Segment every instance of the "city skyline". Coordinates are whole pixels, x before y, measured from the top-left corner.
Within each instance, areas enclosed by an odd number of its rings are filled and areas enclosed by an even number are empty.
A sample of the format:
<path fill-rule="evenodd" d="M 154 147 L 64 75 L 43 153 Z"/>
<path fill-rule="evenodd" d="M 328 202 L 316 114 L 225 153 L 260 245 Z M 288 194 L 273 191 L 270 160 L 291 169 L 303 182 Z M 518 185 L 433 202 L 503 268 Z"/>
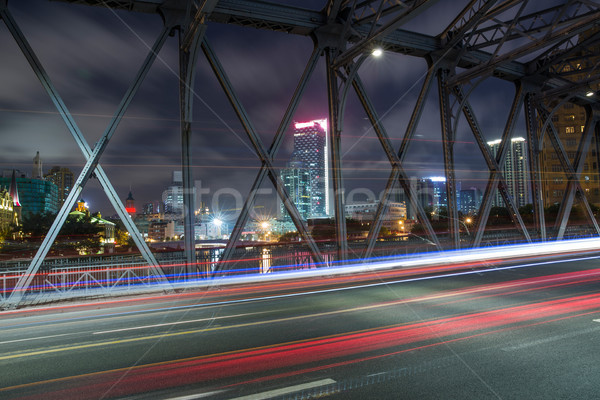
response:
<path fill-rule="evenodd" d="M 160 17 L 95 8 L 33 2 L 40 6 L 32 11 L 20 3 L 11 4 L 11 10 L 22 27 L 90 144 L 94 144 L 109 119 L 128 83 L 160 28 Z M 175 47 L 172 40 L 167 42 L 157 61 L 108 147 L 100 162 L 123 200 L 131 188 L 141 204 L 157 200 L 156 192 L 169 184 L 171 171 L 181 169 L 180 160 Z M 268 146 L 313 46 L 308 38 L 285 36 L 285 42 L 279 34 L 216 24 L 210 26 L 208 36 L 240 96 L 263 142 Z M 52 105 L 14 43 L 0 44 L 6 58 L 3 84 L 10 96 L 0 95 L 0 108 L 5 117 L 1 129 L 17 139 L 11 143 L 1 168 L 22 168 L 29 163 L 32 142 L 36 143 L 47 164 L 67 167 L 77 175 L 83 164 L 83 158 Z M 245 197 L 260 165 L 232 111 L 219 92 L 203 58 L 198 63 L 192 145 L 194 178 L 213 193 L 225 187 L 234 188 Z M 368 91 L 379 94 L 375 105 L 394 145 L 399 145 L 428 65 L 419 58 L 386 53 L 381 58 L 365 61 L 360 74 Z M 343 168 L 346 190 L 365 187 L 377 192 L 383 191 L 389 170 L 385 154 L 352 95 L 347 108 L 342 137 Z M 432 148 L 441 149 L 440 125 L 436 118 L 425 118 L 418 129 L 404 166 L 409 174 L 442 175 L 443 161 L 440 155 L 431 156 Z M 487 180 L 488 172 L 471 136 L 461 123 L 456 139 L 457 178 L 481 185 Z M 326 93 L 321 90 L 325 77 L 322 58 L 307 88 L 306 100 L 302 101 L 293 118 L 297 121 L 314 119 L 328 109 Z M 508 106 L 494 95 L 478 112 L 485 135 L 490 138 L 499 136 Z M 409 25 L 427 33 L 434 33 L 459 5 L 443 4 Z M 92 179 L 82 193 L 91 206 L 108 215 L 115 213 L 96 180 Z M 491 90 L 499 96 L 512 96 L 513 85 L 499 81 L 483 84 L 472 93 L 474 105 Z M 274 158 L 275 168 L 284 168 L 293 148 L 293 139 L 288 128 L 281 150 Z M 50 39 L 69 44 L 60 58 L 41 44 Z M 273 196 L 258 199 L 266 209 L 277 212 L 277 199 Z M 437 101 L 432 90 L 426 105 L 426 114 L 437 114 Z M 84 23 L 88 34 L 85 38 L 74 34 Z M 243 47 L 234 51 L 226 45 L 234 39 Z M 319 9 L 322 3 L 298 2 L 303 6 Z M 392 68 L 398 71 L 390 81 L 383 76 Z M 20 79 L 5 79 L 21 70 Z M 129 60 L 116 54 L 130 54 Z"/>

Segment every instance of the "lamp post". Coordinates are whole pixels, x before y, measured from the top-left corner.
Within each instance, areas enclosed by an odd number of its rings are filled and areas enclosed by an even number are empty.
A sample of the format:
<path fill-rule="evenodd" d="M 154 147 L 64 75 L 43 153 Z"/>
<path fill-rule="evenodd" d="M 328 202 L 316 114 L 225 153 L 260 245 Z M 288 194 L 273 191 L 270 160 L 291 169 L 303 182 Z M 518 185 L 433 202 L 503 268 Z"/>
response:
<path fill-rule="evenodd" d="M 463 225 L 468 236 L 470 236 L 470 232 L 467 226 L 468 223 L 469 225 L 472 221 L 472 217 L 466 217 L 464 222 L 460 219 L 456 219 L 446 216 L 442 215 L 438 213 L 436 214 L 434 210 L 431 214 L 433 218 L 434 214 L 435 216 L 451 220 L 457 220 L 459 223 Z"/>

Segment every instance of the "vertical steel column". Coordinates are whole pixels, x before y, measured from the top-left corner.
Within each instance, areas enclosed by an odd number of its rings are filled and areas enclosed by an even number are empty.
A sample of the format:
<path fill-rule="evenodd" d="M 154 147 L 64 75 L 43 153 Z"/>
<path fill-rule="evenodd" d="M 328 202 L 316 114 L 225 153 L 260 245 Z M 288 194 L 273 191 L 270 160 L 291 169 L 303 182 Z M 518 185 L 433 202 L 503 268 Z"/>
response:
<path fill-rule="evenodd" d="M 23 297 L 25 290 L 31 282 L 52 245 L 83 188 L 95 170 L 101 175 L 106 184 L 110 185 L 107 179 L 98 164 L 101 156 L 118 125 L 166 39 L 169 30 L 165 27 L 157 39 L 136 76 L 132 84 L 121 101 L 118 108 L 103 135 L 94 148 L 90 149 L 51 82 L 38 59 L 10 14 L 6 8 L 0 8 L 0 15 L 31 65 L 40 80 L 56 105 L 87 159 L 82 171 L 69 194 L 26 272 L 20 278 L 6 302 L 6 307 L 16 307 Z M 164 275 L 157 265 L 154 257 L 150 257 L 152 267 L 159 279 L 166 282 Z M 114 206 L 116 201 L 112 198 L 113 192 L 105 187 L 110 200 Z M 133 230 L 134 235 L 140 232 Z M 125 212 L 126 217 L 124 219 L 130 218 Z"/>
<path fill-rule="evenodd" d="M 537 120 L 531 93 L 525 95 L 524 103 L 527 135 L 527 141 L 528 157 L 530 172 L 530 178 L 532 193 L 532 198 L 534 214 L 535 228 L 539 235 L 541 241 L 546 241 L 546 231 L 543 200 L 542 191 L 541 174 L 539 170 L 540 166 L 539 136 L 539 124 Z"/>
<path fill-rule="evenodd" d="M 338 129 L 340 123 L 339 118 L 339 95 L 336 69 L 332 66 L 337 53 L 337 49 L 327 48 L 326 53 L 327 82 L 328 94 L 329 116 L 329 130 L 331 163 L 333 182 L 335 219 L 336 225 L 336 238 L 338 254 L 338 261 L 342 261 L 346 260 L 348 251 L 347 236 L 344 204 L 345 198 L 341 166 L 341 133 Z"/>
<path fill-rule="evenodd" d="M 459 222 L 457 208 L 457 201 L 455 177 L 454 164 L 454 154 L 453 150 L 454 144 L 454 132 L 452 128 L 451 113 L 451 107 L 449 103 L 450 90 L 448 87 L 447 78 L 449 74 L 449 70 L 442 68 L 438 70 L 438 86 L 442 135 L 447 196 L 448 207 L 449 231 L 453 246 L 456 250 L 460 248 L 460 237 Z"/>
<path fill-rule="evenodd" d="M 188 39 L 187 32 L 181 27 L 179 33 L 179 77 L 181 132 L 182 154 L 182 167 L 184 214 L 184 249 L 186 261 L 185 272 L 189 279 L 194 274 L 198 268 L 196 261 L 195 242 L 195 204 L 193 176 L 191 169 L 191 155 L 190 150 L 191 128 L 193 117 L 193 105 L 195 74 L 198 50 L 207 25 L 202 25 L 194 32 L 192 37 Z M 208 273 L 208 264 L 204 263 L 199 272 L 201 276 L 206 277 Z"/>

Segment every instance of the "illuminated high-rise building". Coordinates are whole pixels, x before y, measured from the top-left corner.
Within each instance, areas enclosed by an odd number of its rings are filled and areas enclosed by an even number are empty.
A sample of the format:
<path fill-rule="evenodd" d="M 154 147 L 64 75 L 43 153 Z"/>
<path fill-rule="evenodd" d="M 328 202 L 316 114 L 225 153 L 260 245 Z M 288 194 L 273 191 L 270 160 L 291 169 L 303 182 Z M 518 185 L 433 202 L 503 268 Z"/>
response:
<path fill-rule="evenodd" d="M 184 192 L 182 171 L 172 171 L 172 182 L 162 194 L 163 211 L 168 214 L 174 214 L 179 216 L 183 216 L 184 210 Z M 202 205 L 201 195 L 202 193 L 200 180 L 196 180 L 192 189 L 194 196 L 194 205 Z M 155 213 L 161 208 L 157 207 Z"/>
<path fill-rule="evenodd" d="M 68 168 L 62 168 L 58 166 L 53 166 L 47 174 L 44 175 L 45 179 L 50 181 L 57 185 L 59 190 L 59 205 L 62 206 L 69 194 L 75 182 L 74 175 Z"/>
<path fill-rule="evenodd" d="M 311 217 L 312 208 L 311 199 L 312 201 L 310 179 L 310 173 L 304 162 L 298 160 L 293 158 L 288 164 L 288 167 L 283 169 L 281 172 L 281 179 L 285 188 L 294 204 L 295 204 L 302 219 L 305 220 Z M 284 217 L 284 220 L 289 220 L 289 217 L 282 202 L 280 202 L 281 213 Z"/>
<path fill-rule="evenodd" d="M 504 176 L 508 186 L 508 192 L 517 207 L 521 207 L 529 203 L 529 195 L 530 189 L 527 175 L 528 167 L 528 162 L 527 143 L 523 137 L 511 138 L 511 143 L 507 153 L 503 168 Z M 495 140 L 488 143 L 492 151 L 494 158 L 499 150 L 501 140 Z M 505 206 L 503 199 L 499 191 L 497 191 L 493 202 L 494 206 Z"/>
<path fill-rule="evenodd" d="M 480 189 L 475 187 L 470 187 L 472 188 L 461 190 L 460 193 L 460 211 L 464 214 L 468 214 L 473 215 L 478 213 L 481 203 L 482 198 L 482 194 Z"/>
<path fill-rule="evenodd" d="M 327 217 L 329 208 L 329 185 L 328 156 L 327 119 L 320 119 L 306 122 L 296 122 L 294 125 L 294 149 L 293 156 L 295 161 L 302 162 L 309 174 L 310 202 L 310 218 Z"/>

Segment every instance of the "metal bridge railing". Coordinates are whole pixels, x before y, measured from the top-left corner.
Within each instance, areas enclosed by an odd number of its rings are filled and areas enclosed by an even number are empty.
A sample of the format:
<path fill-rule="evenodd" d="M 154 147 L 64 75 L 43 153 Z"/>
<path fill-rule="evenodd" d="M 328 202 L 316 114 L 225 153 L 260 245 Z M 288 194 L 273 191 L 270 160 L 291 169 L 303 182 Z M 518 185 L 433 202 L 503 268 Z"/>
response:
<path fill-rule="evenodd" d="M 85 257 L 46 259 L 30 285 L 25 291 L 22 304 L 38 304 L 65 299 L 104 296 L 144 291 L 157 290 L 158 282 L 151 269 L 139 254 L 117 254 Z M 231 276 L 255 274 L 270 274 L 284 271 L 314 269 L 336 264 L 337 256 L 334 242 L 320 242 L 319 247 L 324 259 L 323 265 L 315 265 L 312 260 L 312 254 L 308 248 L 301 243 L 277 244 L 270 243 L 241 246 L 234 250 L 232 259 L 224 264 L 218 265 L 223 251 L 222 247 L 202 249 L 196 249 L 198 266 L 197 271 L 219 271 L 220 276 Z M 370 259 L 375 260 L 391 256 L 399 257 L 437 251 L 431 243 L 418 237 L 399 237 L 377 242 Z M 186 272 L 183 250 L 167 252 L 156 252 L 155 256 L 168 280 L 173 283 L 194 281 L 207 278 L 199 274 Z M 18 260 L 7 262 L 0 262 L 0 303 L 4 303 L 29 264 L 28 260 Z M 519 243 L 523 240 L 511 231 L 500 230 L 488 235 L 486 242 L 482 242 L 482 247 Z M 349 252 L 357 262 L 362 262 L 361 256 L 365 243 L 359 240 L 350 243 Z M 578 231 L 568 232 L 573 237 L 587 237 L 590 232 Z M 464 247 L 468 247 L 469 237 L 465 236 Z"/>

